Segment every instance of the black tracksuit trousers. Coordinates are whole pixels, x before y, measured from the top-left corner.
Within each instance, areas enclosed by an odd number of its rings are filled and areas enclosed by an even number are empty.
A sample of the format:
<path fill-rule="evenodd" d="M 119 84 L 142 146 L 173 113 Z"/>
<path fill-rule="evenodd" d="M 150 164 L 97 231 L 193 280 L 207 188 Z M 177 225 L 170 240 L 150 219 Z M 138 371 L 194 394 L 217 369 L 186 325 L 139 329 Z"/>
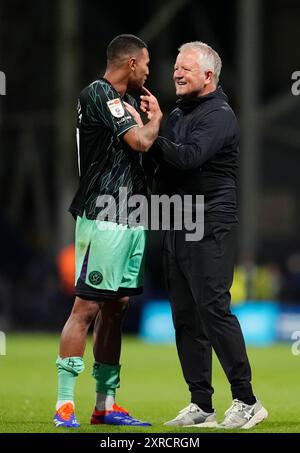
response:
<path fill-rule="evenodd" d="M 232 396 L 241 400 L 253 397 L 251 382 L 251 370 L 240 325 L 237 319 L 230 311 L 230 289 L 233 278 L 236 230 L 236 224 L 229 224 L 217 222 L 210 222 L 205 224 L 203 240 L 199 241 L 186 241 L 185 237 L 186 231 L 165 231 L 163 250 L 164 268 L 167 286 L 171 303 L 172 313 L 176 336 L 176 343 L 179 357 L 184 376 L 191 393 L 191 401 L 200 405 L 211 406 L 213 390 L 212 383 L 212 347 L 215 352 L 231 385 Z"/>

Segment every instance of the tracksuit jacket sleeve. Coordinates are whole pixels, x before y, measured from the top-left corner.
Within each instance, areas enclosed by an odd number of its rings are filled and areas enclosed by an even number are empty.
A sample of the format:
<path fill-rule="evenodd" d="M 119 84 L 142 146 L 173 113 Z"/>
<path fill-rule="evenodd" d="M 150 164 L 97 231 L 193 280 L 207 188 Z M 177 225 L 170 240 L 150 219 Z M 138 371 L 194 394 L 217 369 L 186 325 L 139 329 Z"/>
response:
<path fill-rule="evenodd" d="M 159 136 L 155 142 L 156 147 L 160 148 L 162 154 L 162 158 L 166 163 L 170 164 L 180 170 L 186 171 L 198 168 L 202 165 L 224 146 L 230 130 L 230 120 L 223 109 L 215 110 L 208 113 L 193 125 L 189 134 L 185 139 L 184 143 L 175 143 L 167 138 Z"/>

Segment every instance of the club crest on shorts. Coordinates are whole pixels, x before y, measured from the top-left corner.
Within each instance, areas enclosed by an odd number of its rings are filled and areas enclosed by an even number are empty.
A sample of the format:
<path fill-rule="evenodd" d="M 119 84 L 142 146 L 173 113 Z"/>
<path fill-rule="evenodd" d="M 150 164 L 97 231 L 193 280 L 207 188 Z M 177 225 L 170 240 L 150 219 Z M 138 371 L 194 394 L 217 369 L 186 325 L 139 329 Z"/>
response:
<path fill-rule="evenodd" d="M 114 117 L 118 118 L 122 117 L 125 113 L 125 111 L 120 99 L 121 98 L 117 98 L 107 102 L 107 105 L 111 113 Z"/>
<path fill-rule="evenodd" d="M 98 271 L 93 271 L 89 273 L 89 280 L 92 285 L 98 285 L 102 282 L 103 278 L 103 275 Z"/>

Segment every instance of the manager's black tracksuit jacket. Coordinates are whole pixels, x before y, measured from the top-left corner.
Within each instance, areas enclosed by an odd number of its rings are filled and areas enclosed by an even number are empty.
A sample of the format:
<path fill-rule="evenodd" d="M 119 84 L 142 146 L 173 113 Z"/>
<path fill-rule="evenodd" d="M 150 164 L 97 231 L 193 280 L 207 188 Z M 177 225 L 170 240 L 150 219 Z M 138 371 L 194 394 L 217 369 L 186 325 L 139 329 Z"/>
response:
<path fill-rule="evenodd" d="M 186 231 L 173 230 L 165 232 L 163 250 L 165 275 L 170 298 L 176 335 L 176 344 L 184 376 L 191 393 L 191 401 L 208 410 L 212 408 L 211 398 L 214 390 L 211 383 L 212 373 L 212 348 L 214 349 L 230 383 L 233 397 L 244 401 L 253 398 L 251 383 L 251 371 L 239 322 L 230 310 L 230 288 L 232 283 L 235 252 L 234 250 L 237 221 L 237 184 L 239 129 L 236 117 L 229 105 L 227 97 L 219 86 L 215 92 L 193 99 L 180 99 L 168 119 L 161 135 L 156 139 L 155 146 L 161 161 L 155 176 L 156 190 L 160 193 L 187 195 L 204 195 L 204 238 L 199 241 L 186 241 Z M 191 209 L 196 210 L 196 203 L 193 202 Z"/>

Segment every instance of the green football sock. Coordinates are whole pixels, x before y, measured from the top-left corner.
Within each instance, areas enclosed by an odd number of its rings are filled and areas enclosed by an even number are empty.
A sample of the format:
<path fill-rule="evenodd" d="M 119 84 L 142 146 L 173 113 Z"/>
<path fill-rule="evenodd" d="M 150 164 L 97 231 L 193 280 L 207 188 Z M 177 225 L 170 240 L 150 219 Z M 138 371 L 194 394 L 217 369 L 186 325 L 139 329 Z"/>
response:
<path fill-rule="evenodd" d="M 70 357 L 62 359 L 63 358 L 57 357 L 56 364 L 58 372 L 58 401 L 63 401 L 65 400 L 74 401 L 74 389 L 76 381 L 78 374 L 84 370 L 84 363 L 82 357 Z"/>
<path fill-rule="evenodd" d="M 116 392 L 116 389 L 120 387 L 120 365 L 112 365 L 101 363 L 95 361 L 93 367 L 93 372 L 92 374 L 96 381 L 96 392 L 101 393 L 106 395 L 110 395 L 114 396 Z"/>

